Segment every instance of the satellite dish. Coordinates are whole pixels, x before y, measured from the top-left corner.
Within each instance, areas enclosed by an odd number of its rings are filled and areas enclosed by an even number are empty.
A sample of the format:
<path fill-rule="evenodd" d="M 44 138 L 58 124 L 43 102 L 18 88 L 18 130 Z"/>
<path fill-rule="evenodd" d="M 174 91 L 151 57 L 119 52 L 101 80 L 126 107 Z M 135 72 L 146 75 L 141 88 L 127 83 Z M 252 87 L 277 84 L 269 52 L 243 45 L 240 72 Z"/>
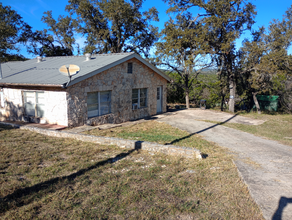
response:
<path fill-rule="evenodd" d="M 67 75 L 69 78 L 69 80 L 64 88 L 68 87 L 69 83 L 71 82 L 71 78 L 72 76 L 77 74 L 80 70 L 80 67 L 76 65 L 72 64 L 66 64 L 68 65 L 64 65 L 59 68 L 59 72 L 64 75 Z"/>
<path fill-rule="evenodd" d="M 62 74 L 67 76 L 71 78 L 72 76 L 77 74 L 80 70 L 80 67 L 76 65 L 72 64 L 67 64 L 69 65 L 64 65 L 59 68 L 59 72 Z"/>

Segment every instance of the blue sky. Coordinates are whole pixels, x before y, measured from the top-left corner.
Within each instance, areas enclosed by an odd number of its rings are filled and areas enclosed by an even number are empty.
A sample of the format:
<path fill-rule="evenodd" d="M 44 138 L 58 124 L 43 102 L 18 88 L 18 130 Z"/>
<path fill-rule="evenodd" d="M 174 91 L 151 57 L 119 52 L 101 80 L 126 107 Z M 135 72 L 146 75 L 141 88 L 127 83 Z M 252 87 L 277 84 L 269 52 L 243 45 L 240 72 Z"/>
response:
<path fill-rule="evenodd" d="M 9 5 L 12 9 L 16 11 L 22 16 L 24 21 L 34 28 L 34 30 L 41 30 L 47 28 L 46 24 L 42 23 L 41 18 L 44 12 L 49 10 L 53 10 L 53 16 L 56 20 L 59 15 L 66 15 L 65 8 L 67 4 L 68 0 L 2 0 L 3 5 Z M 252 3 L 256 5 L 257 14 L 256 18 L 256 22 L 253 27 L 254 30 L 261 26 L 268 26 L 269 22 L 273 19 L 282 19 L 282 17 L 285 12 L 292 4 L 292 0 L 251 0 Z M 157 26 L 161 29 L 164 25 L 164 22 L 168 20 L 169 16 L 165 13 L 168 7 L 166 3 L 161 0 L 145 0 L 145 3 L 143 5 L 143 10 L 146 10 L 151 7 L 155 6 L 159 12 L 159 22 L 152 23 Z M 237 46 L 240 47 L 242 40 L 249 35 L 247 34 L 237 41 Z M 25 50 L 22 50 L 22 54 L 27 57 L 31 58 L 35 56 L 27 54 Z M 82 45 L 83 40 L 80 36 L 77 40 Z"/>

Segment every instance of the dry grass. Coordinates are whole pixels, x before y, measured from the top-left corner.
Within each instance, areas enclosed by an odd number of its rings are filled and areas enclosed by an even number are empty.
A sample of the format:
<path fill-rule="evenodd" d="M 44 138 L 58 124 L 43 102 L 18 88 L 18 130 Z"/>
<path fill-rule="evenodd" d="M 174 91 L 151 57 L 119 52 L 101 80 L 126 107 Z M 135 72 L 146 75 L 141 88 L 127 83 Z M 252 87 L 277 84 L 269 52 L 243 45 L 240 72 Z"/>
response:
<path fill-rule="evenodd" d="M 248 125 L 232 123 L 226 123 L 221 125 L 225 125 L 224 126 L 236 129 L 250 133 L 251 133 L 257 136 L 261 136 L 272 140 L 275 140 L 283 144 L 287 145 L 292 146 L 292 115 L 290 114 L 273 114 L 275 115 L 267 114 L 247 113 L 243 113 L 242 116 L 250 117 L 256 119 L 263 120 L 266 122 L 260 125 Z"/>
<path fill-rule="evenodd" d="M 11 128 L 0 125 L 0 219 L 29 219 L 33 218 L 48 219 L 56 218 L 61 219 L 67 218 L 76 219 L 213 219 L 262 219 L 261 213 L 249 194 L 246 186 L 239 178 L 236 168 L 232 162 L 232 157 L 221 148 L 209 143 L 201 144 L 200 149 L 209 155 L 206 160 L 191 160 L 157 154 L 153 155 L 143 151 L 129 151 L 120 149 L 113 146 L 104 146 L 67 139 L 53 138 L 30 132 Z M 188 136 L 186 132 L 169 130 L 161 130 L 160 134 L 167 139 L 162 141 L 170 141 L 166 134 L 174 136 L 171 140 L 175 140 Z M 193 136 L 180 140 L 195 144 L 198 137 Z M 114 136 L 114 128 L 110 133 Z M 160 125 L 155 125 L 158 130 Z"/>

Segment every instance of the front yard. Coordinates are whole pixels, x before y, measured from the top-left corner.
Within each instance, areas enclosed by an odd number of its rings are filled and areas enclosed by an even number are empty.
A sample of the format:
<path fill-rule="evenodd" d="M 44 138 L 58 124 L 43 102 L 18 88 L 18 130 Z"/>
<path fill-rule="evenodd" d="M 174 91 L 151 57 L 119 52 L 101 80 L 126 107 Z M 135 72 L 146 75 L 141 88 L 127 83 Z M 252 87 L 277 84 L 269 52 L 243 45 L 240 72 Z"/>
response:
<path fill-rule="evenodd" d="M 11 128 L 7 126 L 0 125 L 0 219 L 29 219 L 33 218 L 48 219 L 63 219 L 67 218 L 78 219 L 193 219 L 262 219 L 262 214 L 257 206 L 250 196 L 246 185 L 242 182 L 232 161 L 232 156 L 223 149 L 196 136 L 190 136 L 185 132 L 173 128 L 162 123 L 154 122 L 145 123 L 123 128 L 118 128 L 102 131 L 90 131 L 99 135 L 115 136 L 119 137 L 194 147 L 199 149 L 209 157 L 203 160 L 193 160 L 150 153 L 143 151 L 134 151 L 122 149 L 112 146 L 104 146 L 68 139 L 54 138 L 27 131 Z"/>

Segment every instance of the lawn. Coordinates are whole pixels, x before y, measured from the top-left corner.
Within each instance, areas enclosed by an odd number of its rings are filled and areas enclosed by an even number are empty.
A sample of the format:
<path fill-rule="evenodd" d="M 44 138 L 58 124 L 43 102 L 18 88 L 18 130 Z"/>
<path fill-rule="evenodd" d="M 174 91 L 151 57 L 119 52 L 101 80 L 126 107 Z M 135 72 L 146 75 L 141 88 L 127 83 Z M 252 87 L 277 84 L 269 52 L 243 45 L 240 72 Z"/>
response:
<path fill-rule="evenodd" d="M 115 128 L 102 130 L 96 129 L 84 132 L 84 134 L 88 134 L 98 136 L 116 137 L 125 139 L 145 141 L 154 142 L 165 145 L 165 144 L 169 144 L 188 147 L 194 147 L 200 150 L 205 150 L 215 145 L 203 139 L 199 135 L 195 135 L 190 138 L 188 133 L 179 129 L 166 124 L 150 120 L 150 121 L 142 123 L 136 124 L 124 127 L 117 127 Z"/>
<path fill-rule="evenodd" d="M 49 137 L 31 132 L 0 125 L 0 219 L 30 219 L 34 218 L 45 219 L 68 219 L 168 219 L 262 219 L 261 212 L 250 196 L 246 185 L 242 182 L 232 161 L 232 156 L 223 149 L 213 144 L 206 142 L 195 136 L 188 137 L 186 132 L 170 129 L 159 130 L 160 123 L 153 123 L 151 129 L 158 129 L 159 135 L 149 135 L 150 131 L 147 131 L 149 139 L 159 142 L 174 142 L 178 145 L 184 143 L 189 143 L 209 155 L 205 160 L 187 159 L 150 153 L 143 151 L 134 151 L 122 149 L 112 146 L 104 146 L 67 139 Z M 135 131 L 140 135 L 128 134 L 131 138 L 143 136 L 144 131 Z M 126 128 L 135 130 L 135 126 Z M 118 133 L 111 129 L 111 134 Z M 160 134 L 163 140 L 159 139 Z"/>

